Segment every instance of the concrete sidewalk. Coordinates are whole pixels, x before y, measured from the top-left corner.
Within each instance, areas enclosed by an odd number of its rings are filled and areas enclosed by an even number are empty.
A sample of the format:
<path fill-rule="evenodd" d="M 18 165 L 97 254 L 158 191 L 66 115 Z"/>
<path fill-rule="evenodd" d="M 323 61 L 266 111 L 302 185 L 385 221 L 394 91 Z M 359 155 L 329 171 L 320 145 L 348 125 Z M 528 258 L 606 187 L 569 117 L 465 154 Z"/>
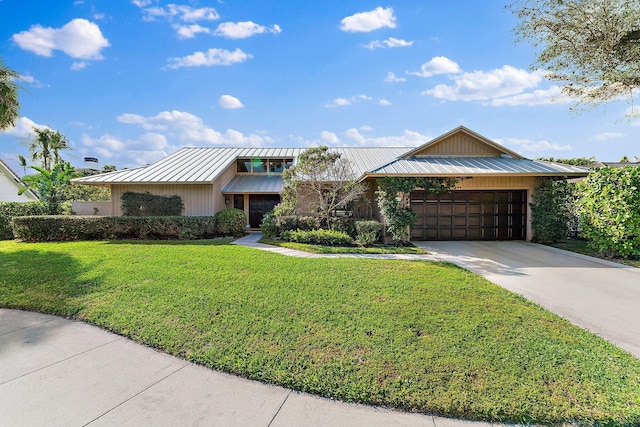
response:
<path fill-rule="evenodd" d="M 125 338 L 83 323 L 52 316 L 16 310 L 0 309 L 0 426 L 211 426 L 368 426 L 486 427 L 492 424 L 462 421 L 339 402 L 249 380 L 204 368 L 135 343 Z"/>

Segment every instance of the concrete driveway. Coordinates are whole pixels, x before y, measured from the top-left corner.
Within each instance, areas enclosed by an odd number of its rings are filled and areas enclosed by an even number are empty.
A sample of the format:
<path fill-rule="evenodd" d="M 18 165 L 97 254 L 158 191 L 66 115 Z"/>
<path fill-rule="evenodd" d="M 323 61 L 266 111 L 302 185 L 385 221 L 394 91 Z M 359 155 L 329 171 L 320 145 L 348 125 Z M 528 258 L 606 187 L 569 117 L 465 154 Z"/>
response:
<path fill-rule="evenodd" d="M 614 263 L 541 245 L 523 242 L 412 242 L 443 260 L 451 262 L 470 270 L 505 288 L 517 293 L 580 326 L 595 333 L 640 358 L 640 269 L 624 266 Z"/>

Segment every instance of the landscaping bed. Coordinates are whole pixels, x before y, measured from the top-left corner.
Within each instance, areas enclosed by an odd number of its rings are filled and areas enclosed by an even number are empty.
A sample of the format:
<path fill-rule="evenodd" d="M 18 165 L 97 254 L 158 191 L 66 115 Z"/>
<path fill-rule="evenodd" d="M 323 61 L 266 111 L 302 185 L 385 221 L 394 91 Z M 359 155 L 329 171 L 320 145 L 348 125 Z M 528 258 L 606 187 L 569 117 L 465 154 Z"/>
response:
<path fill-rule="evenodd" d="M 368 246 L 336 246 L 320 245 L 290 242 L 279 239 L 268 239 L 262 238 L 259 242 L 261 243 L 314 253 L 321 254 L 410 254 L 423 255 L 429 253 L 423 249 L 413 246 L 398 246 L 377 244 Z"/>
<path fill-rule="evenodd" d="M 0 305 L 61 315 L 86 321 L 199 364 L 263 381 L 346 401 L 368 403 L 445 416 L 492 421 L 549 424 L 569 423 L 632 426 L 640 423 L 640 361 L 598 337 L 465 270 L 446 263 L 355 259 L 293 258 L 249 248 L 209 241 L 136 241 L 45 243 L 30 244 L 0 241 Z"/>

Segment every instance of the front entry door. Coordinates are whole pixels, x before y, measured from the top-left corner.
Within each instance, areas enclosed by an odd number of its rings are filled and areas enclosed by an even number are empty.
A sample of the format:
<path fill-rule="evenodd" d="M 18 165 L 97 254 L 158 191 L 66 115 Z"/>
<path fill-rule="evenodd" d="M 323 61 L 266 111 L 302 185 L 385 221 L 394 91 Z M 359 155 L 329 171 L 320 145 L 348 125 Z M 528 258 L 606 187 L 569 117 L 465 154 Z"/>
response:
<path fill-rule="evenodd" d="M 259 228 L 264 214 L 273 210 L 276 205 L 280 202 L 280 196 L 277 194 L 261 194 L 259 195 L 249 195 L 249 223 L 251 228 Z"/>

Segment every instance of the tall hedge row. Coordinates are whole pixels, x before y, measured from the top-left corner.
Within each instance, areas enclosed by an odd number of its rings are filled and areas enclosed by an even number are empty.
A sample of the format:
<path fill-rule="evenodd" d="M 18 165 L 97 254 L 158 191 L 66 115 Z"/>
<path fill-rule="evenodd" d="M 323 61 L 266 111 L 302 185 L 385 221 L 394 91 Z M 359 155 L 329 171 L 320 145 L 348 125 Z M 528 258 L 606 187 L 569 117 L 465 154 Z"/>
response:
<path fill-rule="evenodd" d="M 581 235 L 590 241 L 593 246 L 602 253 L 609 256 L 619 256 L 625 258 L 640 257 L 640 168 L 635 167 L 613 168 L 608 167 L 591 171 L 588 177 L 580 185 L 580 191 L 581 195 L 579 207 Z"/>
<path fill-rule="evenodd" d="M 43 215 L 47 214 L 47 208 L 45 204 L 40 202 L 0 202 L 0 240 L 9 240 L 14 239 L 11 221 L 14 217 L 38 215 Z"/>
<path fill-rule="evenodd" d="M 13 218 L 13 227 L 15 238 L 28 242 L 88 240 L 117 239 L 148 239 L 199 238 L 212 237 L 216 236 L 216 222 L 215 217 L 188 217 L 184 216 L 160 217 L 74 216 L 27 216 Z"/>

